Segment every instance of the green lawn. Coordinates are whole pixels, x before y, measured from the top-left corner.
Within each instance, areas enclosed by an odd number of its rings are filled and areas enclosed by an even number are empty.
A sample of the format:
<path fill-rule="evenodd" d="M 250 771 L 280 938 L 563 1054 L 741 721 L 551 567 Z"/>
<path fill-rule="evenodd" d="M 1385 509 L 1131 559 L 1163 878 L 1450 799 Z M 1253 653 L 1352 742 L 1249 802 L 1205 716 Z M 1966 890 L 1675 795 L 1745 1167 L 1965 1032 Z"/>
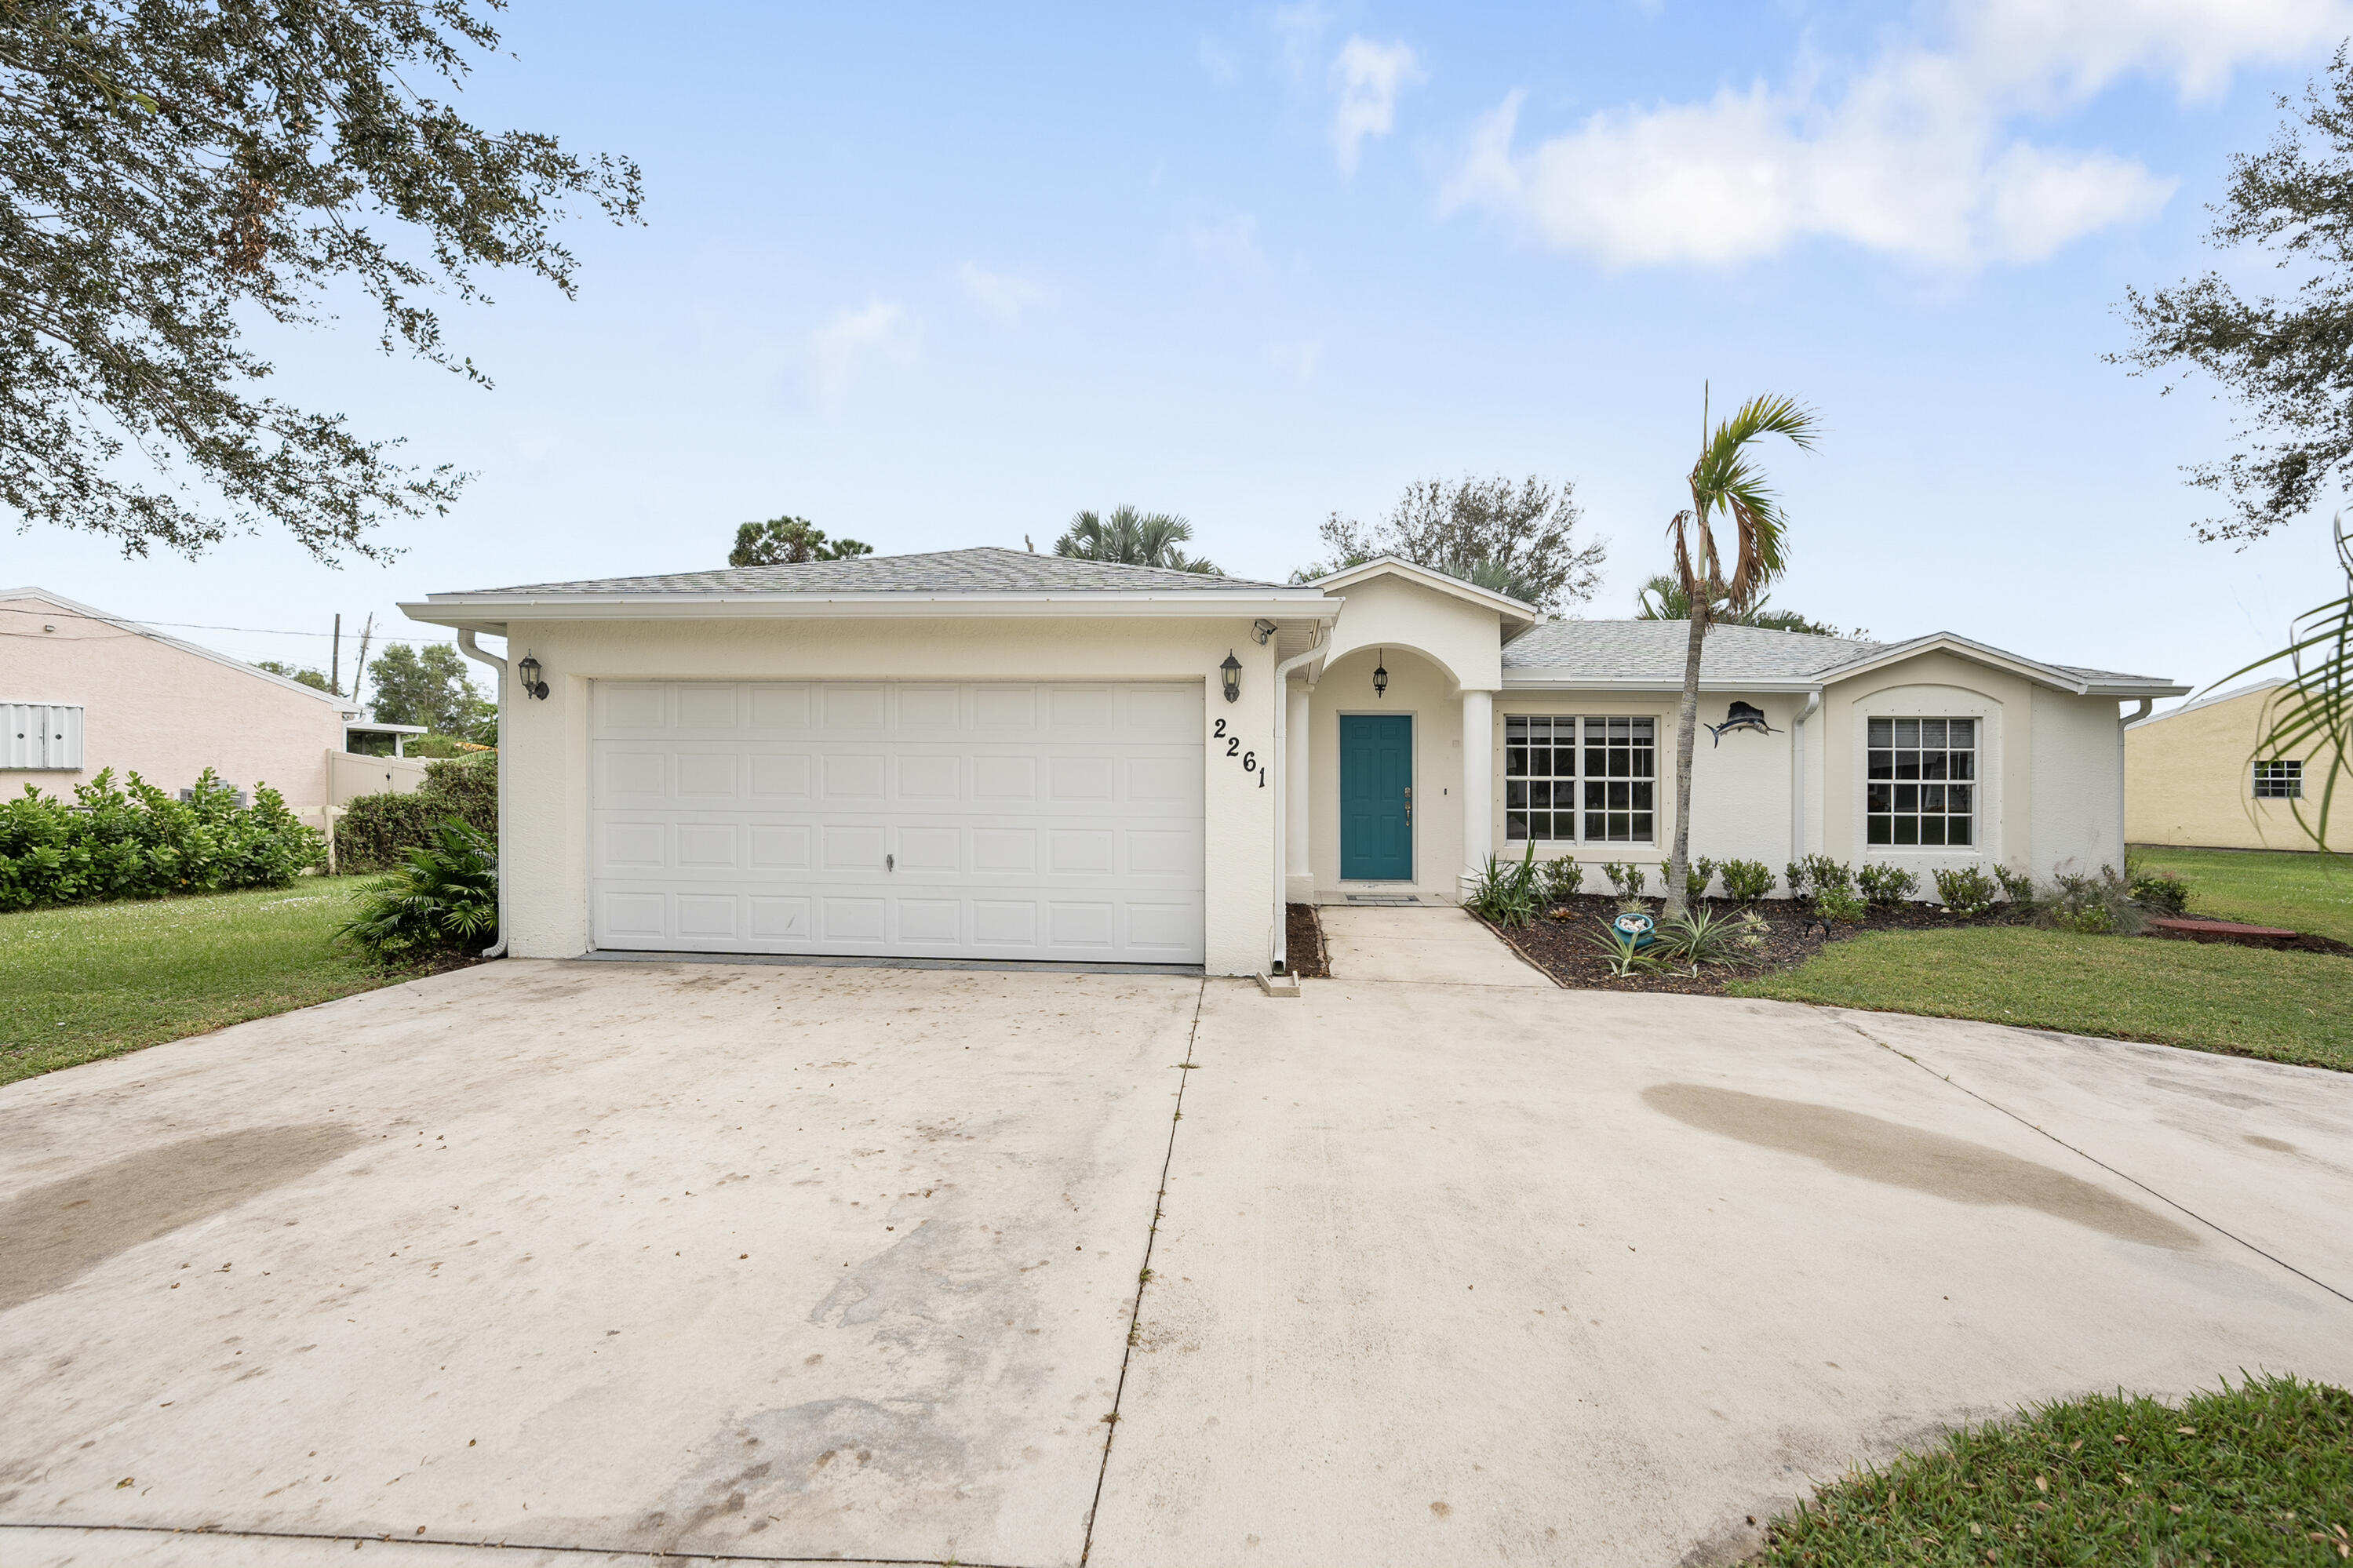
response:
<path fill-rule="evenodd" d="M 2353 1071 L 2353 958 L 2140 938 L 2086 936 L 2022 927 L 1971 927 L 1938 931 L 1868 933 L 1836 942 L 1796 969 L 1736 983 L 1733 994 L 1997 1022 L 2160 1043 Z"/>
<path fill-rule="evenodd" d="M 2353 1393 L 2281 1376 L 2256 1378 L 2171 1405 L 2144 1397 L 2095 1395 L 2046 1405 L 2008 1422 L 1959 1430 L 1939 1448 L 1823 1487 L 1812 1502 L 1774 1521 L 1758 1562 L 1779 1568 L 1939 1564 L 2339 1564 L 2353 1553 Z"/>
<path fill-rule="evenodd" d="M 2271 851 L 2242 851 L 2136 847 L 2131 853 L 2136 862 L 2173 872 L 2190 885 L 2189 914 L 2289 927 L 2353 943 L 2353 856 Z"/>
<path fill-rule="evenodd" d="M 329 941 L 334 926 L 350 918 L 360 889 L 374 878 L 302 878 L 286 889 L 0 913 L 0 1084 L 373 988 L 403 977 L 377 970 Z"/>

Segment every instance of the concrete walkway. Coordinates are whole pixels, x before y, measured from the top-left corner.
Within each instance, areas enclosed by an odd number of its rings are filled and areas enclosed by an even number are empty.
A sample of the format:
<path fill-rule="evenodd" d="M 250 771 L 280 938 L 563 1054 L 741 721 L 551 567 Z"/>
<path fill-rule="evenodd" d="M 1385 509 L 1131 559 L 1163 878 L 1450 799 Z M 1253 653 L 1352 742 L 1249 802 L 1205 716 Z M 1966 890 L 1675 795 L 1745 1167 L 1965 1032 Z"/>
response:
<path fill-rule="evenodd" d="M 1761 1521 L 1824 1479 L 2023 1402 L 2118 1386 L 2175 1394 L 2248 1368 L 2353 1380 L 2353 1076 L 1974 1025 L 1741 1001 L 1557 990 L 1455 910 L 1327 911 L 1337 977 L 1281 1001 L 1242 983 L 1136 977 L 512 962 L 378 992 L 0 1090 L 0 1561 L 69 1563 L 547 1563 L 796 1559 L 1070 1565 L 1710 1562 L 1750 1550 Z"/>

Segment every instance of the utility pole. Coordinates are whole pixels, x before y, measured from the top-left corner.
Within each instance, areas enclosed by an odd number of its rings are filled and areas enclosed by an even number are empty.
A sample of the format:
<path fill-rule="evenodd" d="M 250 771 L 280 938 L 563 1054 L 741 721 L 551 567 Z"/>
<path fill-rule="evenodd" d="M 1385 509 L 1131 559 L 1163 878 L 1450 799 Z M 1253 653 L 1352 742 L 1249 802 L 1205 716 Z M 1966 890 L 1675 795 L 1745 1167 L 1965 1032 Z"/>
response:
<path fill-rule="evenodd" d="M 341 616 L 339 613 L 334 616 L 332 647 L 331 689 L 334 695 L 341 697 L 340 665 Z"/>
<path fill-rule="evenodd" d="M 360 637 L 355 663 L 353 690 L 351 696 L 355 707 L 360 701 L 361 689 L 364 679 L 367 650 L 372 636 L 373 616 L 371 613 L 364 626 Z"/>

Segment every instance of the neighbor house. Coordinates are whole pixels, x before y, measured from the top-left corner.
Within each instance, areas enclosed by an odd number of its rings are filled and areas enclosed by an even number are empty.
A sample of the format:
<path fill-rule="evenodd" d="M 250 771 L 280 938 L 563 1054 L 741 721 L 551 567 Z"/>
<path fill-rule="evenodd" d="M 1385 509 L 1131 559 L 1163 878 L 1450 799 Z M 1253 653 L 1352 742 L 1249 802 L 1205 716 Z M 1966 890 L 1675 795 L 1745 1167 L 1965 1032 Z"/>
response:
<path fill-rule="evenodd" d="M 2171 846 L 2309 850 L 2316 847 L 2297 819 L 2316 822 L 2327 766 L 2310 742 L 2283 751 L 2264 745 L 2278 679 L 2236 687 L 2135 723 L 2126 731 L 2127 837 L 2134 843 Z M 2342 824 L 2353 812 L 2353 771 L 2338 765 L 2331 848 L 2344 849 L 2349 841 Z"/>
<path fill-rule="evenodd" d="M 314 826 L 331 798 L 330 757 L 344 751 L 346 728 L 364 716 L 345 700 L 36 586 L 0 591 L 0 793 L 17 795 L 27 783 L 61 797 L 104 768 L 121 780 L 132 772 L 172 794 L 191 787 L 207 767 L 240 792 L 268 783 Z"/>
<path fill-rule="evenodd" d="M 439 595 L 403 609 L 461 635 L 502 634 L 503 839 L 512 952 L 546 957 L 597 951 L 871 955 L 1179 964 L 1225 974 L 1266 973 L 1282 962 L 1282 900 L 1454 900 L 1490 854 L 1658 864 L 1672 841 L 1672 730 L 1685 647 L 1682 623 L 1543 619 L 1520 602 L 1393 558 L 1293 586 L 978 549 Z M 1693 853 L 1783 864 L 1810 851 L 1915 868 L 2005 865 L 2042 874 L 2121 859 L 2124 704 L 2182 693 L 2168 680 L 2044 663 L 1944 633 L 1888 644 L 1724 626 L 1708 637 L 1694 803 Z"/>

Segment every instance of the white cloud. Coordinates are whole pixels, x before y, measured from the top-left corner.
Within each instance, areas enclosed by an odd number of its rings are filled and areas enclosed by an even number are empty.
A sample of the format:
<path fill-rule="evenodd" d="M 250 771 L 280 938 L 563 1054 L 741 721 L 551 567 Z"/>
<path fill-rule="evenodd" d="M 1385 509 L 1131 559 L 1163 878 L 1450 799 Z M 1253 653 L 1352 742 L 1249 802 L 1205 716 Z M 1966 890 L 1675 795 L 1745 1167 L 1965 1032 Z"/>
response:
<path fill-rule="evenodd" d="M 1239 63 L 1230 50 L 1214 37 L 1204 36 L 1197 43 L 1196 60 L 1213 83 L 1222 86 L 1233 83 L 1239 72 Z"/>
<path fill-rule="evenodd" d="M 1331 126 L 1332 142 L 1343 173 L 1354 174 L 1364 140 L 1386 135 L 1393 129 L 1397 99 L 1403 89 L 1425 77 L 1414 50 L 1401 42 L 1377 44 L 1360 36 L 1351 36 L 1330 67 L 1330 79 L 1339 97 Z"/>
<path fill-rule="evenodd" d="M 1257 220 L 1251 215 L 1237 213 L 1209 222 L 1197 223 L 1187 230 L 1184 239 L 1196 257 L 1215 266 L 1237 271 L 1256 273 L 1267 271 L 1271 266 L 1257 240 Z"/>
<path fill-rule="evenodd" d="M 1306 86 L 1321 38 L 1331 21 L 1330 13 L 1314 0 L 1303 0 L 1298 4 L 1279 7 L 1271 16 L 1270 22 L 1284 69 L 1297 87 Z"/>
<path fill-rule="evenodd" d="M 1045 302 L 1049 293 L 1043 286 L 1017 274 L 991 272 L 968 260 L 959 266 L 956 275 L 959 284 L 972 299 L 1003 321 L 1014 321 L 1029 310 Z"/>
<path fill-rule="evenodd" d="M 1515 142 L 1524 94 L 1515 91 L 1480 122 L 1440 201 L 1445 207 L 1484 206 L 1526 226 L 1549 245 L 1620 265 L 1686 262 L 1725 266 L 1773 254 L 1799 238 L 1828 237 L 1942 268 L 2040 259 L 2085 234 L 2144 218 L 2164 205 L 2176 183 L 2116 153 L 2033 145 L 2011 130 L 2021 117 L 2070 110 L 2126 74 L 2144 73 L 2171 80 L 2185 98 L 2216 92 L 2240 65 L 2305 59 L 2353 28 L 2348 0 L 1978 0 L 1956 5 L 1947 47 L 1896 43 L 1842 82 L 1807 77 L 1783 88 L 1725 89 L 1705 101 L 1612 109 L 1524 151 Z"/>
<path fill-rule="evenodd" d="M 811 336 L 811 363 L 816 391 L 821 402 L 837 402 L 866 363 L 878 359 L 902 365 L 913 362 L 920 343 L 913 322 L 900 305 L 875 299 L 861 310 L 844 310 Z"/>

